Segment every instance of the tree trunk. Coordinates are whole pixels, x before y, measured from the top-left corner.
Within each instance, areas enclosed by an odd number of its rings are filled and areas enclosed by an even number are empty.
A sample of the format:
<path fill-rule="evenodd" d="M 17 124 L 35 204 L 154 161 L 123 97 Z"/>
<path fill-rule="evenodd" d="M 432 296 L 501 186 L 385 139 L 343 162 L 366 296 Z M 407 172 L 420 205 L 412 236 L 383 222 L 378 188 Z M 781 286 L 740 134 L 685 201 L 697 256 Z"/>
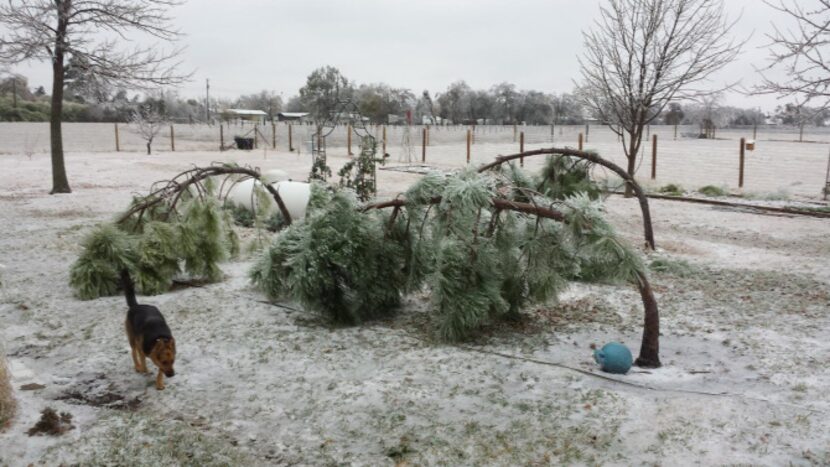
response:
<path fill-rule="evenodd" d="M 53 61 L 53 83 L 50 118 L 50 129 L 51 157 L 53 186 L 50 194 L 65 193 L 72 193 L 66 174 L 62 142 L 62 129 L 61 125 L 64 84 L 64 47 L 69 5 L 69 0 L 58 6 L 58 23 Z"/>
<path fill-rule="evenodd" d="M 633 133 L 629 133 L 629 147 L 626 155 L 628 164 L 627 165 L 627 173 L 634 179 L 636 167 L 636 162 L 638 151 L 639 153 L 640 138 Z M 625 198 L 630 198 L 634 196 L 634 188 L 630 183 L 626 183 L 625 188 Z"/>
<path fill-rule="evenodd" d="M 635 363 L 638 367 L 653 368 L 657 368 L 661 366 L 659 358 L 659 315 L 658 306 L 649 282 L 644 274 L 640 273 L 638 276 L 638 286 L 644 306 L 644 327 L 640 353 Z"/>

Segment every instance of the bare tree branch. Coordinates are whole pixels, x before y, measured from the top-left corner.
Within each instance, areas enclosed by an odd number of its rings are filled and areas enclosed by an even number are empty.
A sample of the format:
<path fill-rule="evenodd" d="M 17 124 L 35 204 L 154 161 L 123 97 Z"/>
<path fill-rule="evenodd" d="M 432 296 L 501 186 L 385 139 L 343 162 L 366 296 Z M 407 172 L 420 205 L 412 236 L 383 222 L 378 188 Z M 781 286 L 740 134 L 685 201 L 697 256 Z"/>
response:
<path fill-rule="evenodd" d="M 587 107 L 604 123 L 621 136 L 625 153 L 628 159 L 628 174 L 633 175 L 635 164 L 646 126 L 656 119 L 672 100 L 689 99 L 713 92 L 702 88 L 714 73 L 735 59 L 744 43 L 730 38 L 727 31 L 736 23 L 728 20 L 724 12 L 723 0 L 607 0 L 593 30 L 584 33 L 586 52 L 580 60 L 582 79 L 580 95 Z"/>
<path fill-rule="evenodd" d="M 774 94 L 795 99 L 798 107 L 803 106 L 812 101 L 819 100 L 824 108 L 830 106 L 830 67 L 825 58 L 830 50 L 830 0 L 778 0 L 774 2 L 770 0 L 763 0 L 766 4 L 795 23 L 794 29 L 782 30 L 773 23 L 774 33 L 768 34 L 770 54 L 770 65 L 759 71 L 765 80 L 753 90 L 757 94 Z M 778 81 L 768 77 L 766 72 L 775 69 L 783 69 L 787 77 Z"/>

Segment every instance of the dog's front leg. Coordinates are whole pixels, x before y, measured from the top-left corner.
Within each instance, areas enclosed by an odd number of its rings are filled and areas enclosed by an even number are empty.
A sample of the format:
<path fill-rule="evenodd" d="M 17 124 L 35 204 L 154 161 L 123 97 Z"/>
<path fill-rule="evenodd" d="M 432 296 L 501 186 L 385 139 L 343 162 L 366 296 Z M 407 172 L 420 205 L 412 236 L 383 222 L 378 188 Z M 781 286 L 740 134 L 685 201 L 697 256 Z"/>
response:
<path fill-rule="evenodd" d="M 140 346 L 137 350 L 139 363 L 139 372 L 144 373 L 150 373 L 149 369 L 147 368 L 146 361 L 146 356 Z"/>
<path fill-rule="evenodd" d="M 134 365 L 134 368 L 136 372 L 140 372 L 142 371 L 141 366 L 139 363 L 138 353 L 136 348 L 134 347 L 136 346 L 131 345 L 131 354 Z"/>
<path fill-rule="evenodd" d="M 164 374 L 160 368 L 158 372 L 156 379 L 156 388 L 157 390 L 161 390 L 165 389 L 165 386 L 163 381 L 164 375 Z"/>

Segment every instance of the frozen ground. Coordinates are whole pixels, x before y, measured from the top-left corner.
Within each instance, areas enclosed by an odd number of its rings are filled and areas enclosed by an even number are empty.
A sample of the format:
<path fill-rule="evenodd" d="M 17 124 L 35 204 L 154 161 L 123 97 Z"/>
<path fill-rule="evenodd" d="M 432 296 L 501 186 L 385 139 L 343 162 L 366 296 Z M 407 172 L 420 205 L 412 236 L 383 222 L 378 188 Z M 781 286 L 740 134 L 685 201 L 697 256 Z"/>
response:
<path fill-rule="evenodd" d="M 493 329 L 467 347 L 435 344 L 422 332 L 424 296 L 411 296 L 397 318 L 357 328 L 334 328 L 296 308 L 266 305 L 245 279 L 251 258 L 224 265 L 225 282 L 142 299 L 163 309 L 178 341 L 177 375 L 161 393 L 153 389 L 151 379 L 133 372 L 122 324 L 126 306 L 121 296 L 84 302 L 74 299 L 67 284 L 69 266 L 79 253 L 78 242 L 95 224 L 112 218 L 136 192 L 193 164 L 206 164 L 218 158 L 287 171 L 302 180 L 309 169 L 305 156 L 260 151 L 237 153 L 175 153 L 148 157 L 135 153 L 72 153 L 66 157 L 74 194 L 49 197 L 49 157 L 43 153 L 0 155 L 0 263 L 5 264 L 0 292 L 0 337 L 11 363 L 15 389 L 35 382 L 39 389 L 17 392 L 20 413 L 12 427 L 0 436 L 0 465 L 125 464 L 338 465 L 545 465 L 549 464 L 672 465 L 704 464 L 821 465 L 830 464 L 830 367 L 830 221 L 813 218 L 768 216 L 679 203 L 652 202 L 661 270 L 652 275 L 662 315 L 662 369 L 634 372 L 616 382 L 544 363 L 555 363 L 595 373 L 589 346 L 618 339 L 637 350 L 643 308 L 634 289 L 605 286 L 574 286 L 558 305 L 527 311 L 529 320 L 520 328 Z M 28 437 L 25 433 L 46 406 L 72 413 L 76 428 L 60 438 Z M 637 203 L 611 197 L 607 205 L 612 219 L 632 242 L 642 243 Z M 378 172 L 382 197 L 395 195 L 419 175 L 386 170 Z M 447 147 L 439 154 L 463 160 L 463 147 Z M 329 157 L 335 171 L 347 159 L 335 150 Z M 506 150 L 498 145 L 481 145 L 493 153 Z"/>

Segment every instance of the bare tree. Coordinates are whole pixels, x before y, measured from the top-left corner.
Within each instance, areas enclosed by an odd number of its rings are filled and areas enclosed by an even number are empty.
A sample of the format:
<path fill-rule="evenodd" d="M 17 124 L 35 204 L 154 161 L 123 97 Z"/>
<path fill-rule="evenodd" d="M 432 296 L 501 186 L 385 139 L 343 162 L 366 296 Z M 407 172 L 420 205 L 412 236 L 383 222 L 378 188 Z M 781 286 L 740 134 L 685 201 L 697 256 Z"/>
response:
<path fill-rule="evenodd" d="M 765 81 L 754 90 L 760 94 L 777 94 L 783 97 L 795 98 L 797 106 L 802 106 L 817 99 L 822 101 L 821 107 L 830 107 L 830 65 L 826 58 L 830 52 L 830 0 L 779 0 L 774 2 L 765 0 L 766 4 L 794 21 L 794 29 L 782 30 L 773 24 L 774 32 L 768 35 L 770 42 L 771 64 L 764 70 L 760 70 Z M 767 77 L 763 72 L 782 67 L 787 77 L 781 80 L 775 80 Z"/>
<path fill-rule="evenodd" d="M 178 40 L 180 34 L 173 29 L 167 13 L 168 9 L 181 4 L 184 0 L 8 0 L 0 6 L 0 22 L 7 31 L 0 36 L 0 61 L 13 64 L 29 60 L 50 61 L 52 65 L 53 81 L 50 125 L 53 186 L 51 193 L 71 193 L 65 170 L 61 128 L 62 106 L 67 69 L 65 65 L 71 57 L 84 66 L 84 75 L 94 76 L 102 83 L 138 88 L 150 85 L 168 85 L 183 82 L 188 77 L 177 74 L 175 59 L 181 51 L 159 52 L 157 46 L 120 51 L 118 41 L 128 41 L 127 32 L 138 32 L 166 42 Z"/>
<path fill-rule="evenodd" d="M 146 106 L 133 112 L 130 121 L 135 127 L 139 134 L 146 143 L 147 155 L 151 155 L 151 146 L 155 137 L 161 130 L 165 123 L 163 116 L 156 110 L 149 106 Z"/>
<path fill-rule="evenodd" d="M 730 38 L 727 33 L 732 25 L 725 15 L 723 0 L 607 0 L 593 29 L 583 34 L 587 52 L 580 60 L 583 81 L 580 94 L 589 111 L 621 137 L 625 154 L 628 160 L 627 171 L 633 177 L 646 126 L 656 119 L 671 101 L 699 97 L 707 92 L 697 87 L 737 56 L 743 44 Z M 633 196 L 632 188 L 626 185 L 626 196 Z"/>

